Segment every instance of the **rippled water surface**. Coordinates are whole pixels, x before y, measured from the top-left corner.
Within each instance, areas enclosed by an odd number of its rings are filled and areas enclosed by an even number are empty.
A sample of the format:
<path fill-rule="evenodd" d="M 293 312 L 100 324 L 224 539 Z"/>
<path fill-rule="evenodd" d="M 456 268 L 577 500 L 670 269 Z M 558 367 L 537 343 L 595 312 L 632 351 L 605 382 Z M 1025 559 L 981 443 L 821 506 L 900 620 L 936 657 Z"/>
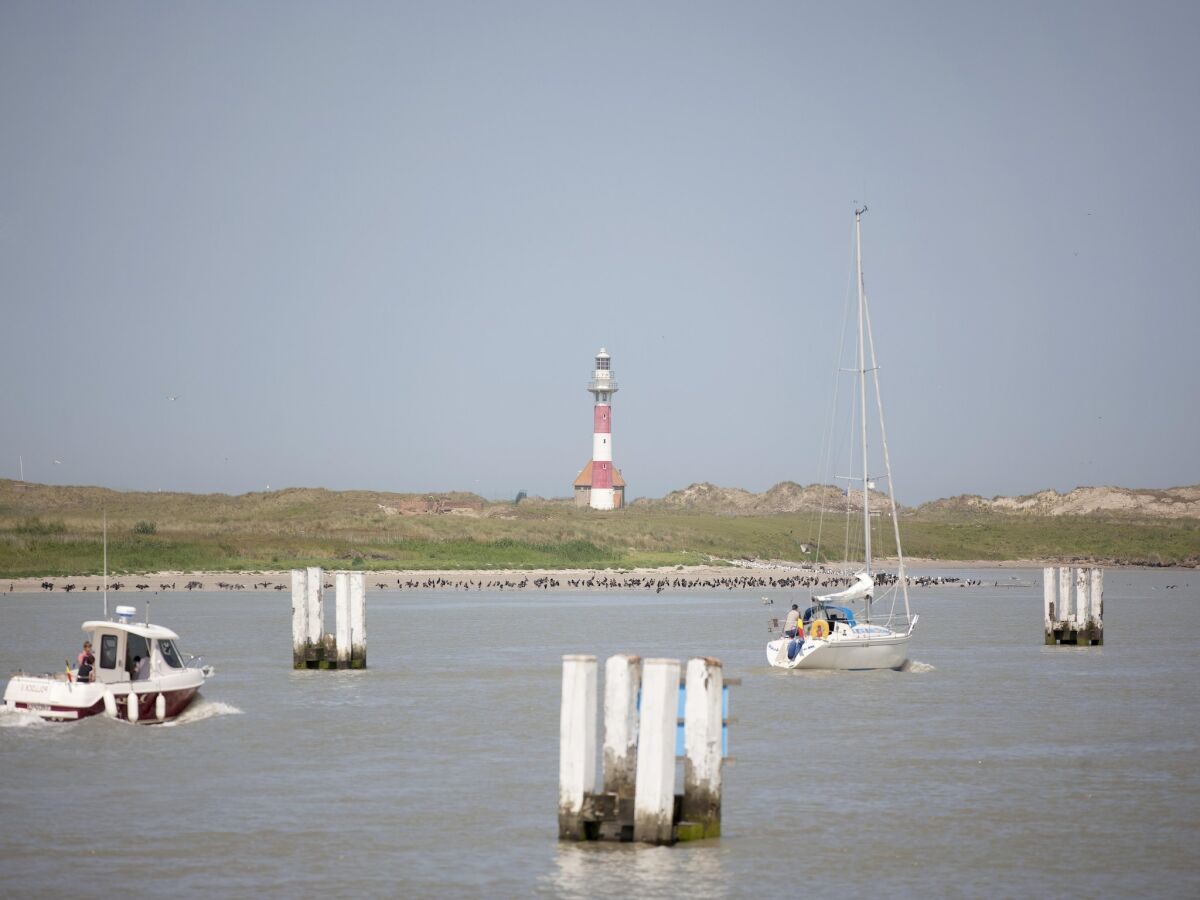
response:
<path fill-rule="evenodd" d="M 913 591 L 919 624 L 910 672 L 822 674 L 773 670 L 765 665 L 766 618 L 802 598 L 781 590 L 765 608 L 759 591 L 708 594 L 370 593 L 368 671 L 292 671 L 288 594 L 163 594 L 152 599 L 151 618 L 180 632 L 184 651 L 201 654 L 218 669 L 198 704 L 175 726 L 133 726 L 97 717 L 77 724 L 45 724 L 21 714 L 0 714 L 0 894 L 7 897 L 77 894 L 89 896 L 612 895 L 759 896 L 770 893 L 846 896 L 1200 895 L 1200 652 L 1200 571 L 1108 571 L 1106 582 L 1106 647 L 1082 649 L 1043 646 L 1040 571 L 1016 573 L 1036 587 L 932 588 Z M 563 652 L 720 657 L 735 686 L 721 840 L 671 848 L 560 845 L 556 839 L 558 702 Z M 0 595 L 0 671 L 53 669 L 79 650 L 81 620 L 99 616 L 96 595 Z M 989 583 L 1013 570 L 974 572 Z"/>

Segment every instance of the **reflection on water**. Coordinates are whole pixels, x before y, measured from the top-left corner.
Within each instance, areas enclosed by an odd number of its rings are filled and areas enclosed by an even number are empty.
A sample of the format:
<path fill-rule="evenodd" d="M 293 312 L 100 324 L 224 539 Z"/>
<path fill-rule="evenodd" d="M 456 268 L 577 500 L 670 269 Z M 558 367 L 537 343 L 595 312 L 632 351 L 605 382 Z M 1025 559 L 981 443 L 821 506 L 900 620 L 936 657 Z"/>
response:
<path fill-rule="evenodd" d="M 729 884 L 722 872 L 722 856 L 718 841 L 707 841 L 674 847 L 655 847 L 632 844 L 558 844 L 554 872 L 540 880 L 539 892 L 565 897 L 616 896 L 652 897 L 685 894 L 698 897 L 722 896 L 728 893 Z"/>
<path fill-rule="evenodd" d="M 1186 572 L 1109 572 L 1104 648 L 1056 648 L 1043 645 L 1041 588 L 916 589 L 912 600 L 921 617 L 908 672 L 784 671 L 765 666 L 762 591 L 689 594 L 370 594 L 370 669 L 363 672 L 297 672 L 291 668 L 290 597 L 216 593 L 157 596 L 153 617 L 182 634 L 182 645 L 216 665 L 217 675 L 175 726 L 132 726 L 99 716 L 74 724 L 45 723 L 28 714 L 0 713 L 0 867 L 4 896 L 45 896 L 77 891 L 77 867 L 63 867 L 63 847 L 86 864 L 86 892 L 101 895 L 130 892 L 130 849 L 136 847 L 138 896 L 570 896 L 731 896 L 777 892 L 798 863 L 806 893 L 851 895 L 1200 895 L 1200 768 L 1200 661 L 1190 637 L 1200 629 L 1200 578 Z M 722 839 L 672 848 L 557 844 L 558 719 L 562 653 L 716 656 L 741 684 L 732 689 L 729 751 L 738 761 L 724 771 Z M 78 645 L 79 623 L 98 614 L 89 596 L 0 596 L 0 672 L 51 667 Z M 1171 622 L 1145 641 L 1147 622 Z M 776 605 L 806 599 L 781 590 Z"/>

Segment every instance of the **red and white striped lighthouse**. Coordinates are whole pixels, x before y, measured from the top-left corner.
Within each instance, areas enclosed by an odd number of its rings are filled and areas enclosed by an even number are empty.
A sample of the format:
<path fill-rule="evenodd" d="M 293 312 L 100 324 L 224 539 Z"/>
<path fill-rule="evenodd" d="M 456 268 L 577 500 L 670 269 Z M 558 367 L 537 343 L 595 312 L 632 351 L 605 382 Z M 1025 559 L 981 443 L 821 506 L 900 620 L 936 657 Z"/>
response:
<path fill-rule="evenodd" d="M 594 395 L 594 420 L 592 460 L 580 473 L 575 482 L 577 505 L 586 505 L 599 510 L 608 510 L 623 507 L 625 482 L 613 465 L 611 422 L 611 397 L 619 388 L 612 374 L 610 354 L 602 347 L 595 359 L 595 367 L 586 389 Z"/>

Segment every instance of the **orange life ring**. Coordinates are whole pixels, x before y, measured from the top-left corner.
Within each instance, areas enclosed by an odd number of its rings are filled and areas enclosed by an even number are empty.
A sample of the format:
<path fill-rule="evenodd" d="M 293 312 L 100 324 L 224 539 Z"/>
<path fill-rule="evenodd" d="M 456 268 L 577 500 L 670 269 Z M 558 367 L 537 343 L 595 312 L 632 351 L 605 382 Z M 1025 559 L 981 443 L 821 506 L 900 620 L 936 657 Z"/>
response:
<path fill-rule="evenodd" d="M 828 637 L 830 631 L 829 624 L 825 619 L 816 619 L 811 623 L 810 630 L 811 637 L 814 639 L 823 639 Z"/>

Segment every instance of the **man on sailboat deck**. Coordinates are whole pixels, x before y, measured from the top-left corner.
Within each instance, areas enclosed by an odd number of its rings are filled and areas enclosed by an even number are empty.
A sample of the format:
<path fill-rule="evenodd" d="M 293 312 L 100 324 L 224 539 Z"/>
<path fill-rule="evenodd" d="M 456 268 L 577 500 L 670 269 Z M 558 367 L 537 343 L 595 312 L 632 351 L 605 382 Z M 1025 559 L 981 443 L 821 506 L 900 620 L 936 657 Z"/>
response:
<path fill-rule="evenodd" d="M 797 624 L 799 617 L 798 604 L 793 604 L 786 617 L 784 629 L 784 635 L 789 638 L 794 638 L 796 635 Z"/>

